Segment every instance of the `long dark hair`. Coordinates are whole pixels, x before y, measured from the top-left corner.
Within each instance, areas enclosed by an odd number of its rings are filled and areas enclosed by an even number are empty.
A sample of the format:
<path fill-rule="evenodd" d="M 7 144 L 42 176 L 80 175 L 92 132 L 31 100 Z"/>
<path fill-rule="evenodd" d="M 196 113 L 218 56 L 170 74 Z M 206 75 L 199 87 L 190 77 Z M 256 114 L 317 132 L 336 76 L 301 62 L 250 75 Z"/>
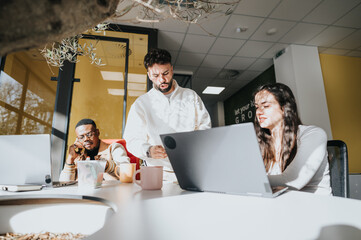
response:
<path fill-rule="evenodd" d="M 283 126 L 281 155 L 281 167 L 282 173 L 292 161 L 296 154 L 297 150 L 297 136 L 298 126 L 302 124 L 298 114 L 295 98 L 291 90 L 287 85 L 280 83 L 275 83 L 273 84 L 267 84 L 262 86 L 258 88 L 254 94 L 254 98 L 256 94 L 262 91 L 266 91 L 272 94 L 275 98 L 279 104 L 284 113 L 283 118 Z M 271 133 L 269 129 L 261 128 L 257 118 L 256 116 L 254 122 L 258 140 L 264 161 L 265 166 L 267 172 L 276 161 L 274 144 L 272 140 Z"/>

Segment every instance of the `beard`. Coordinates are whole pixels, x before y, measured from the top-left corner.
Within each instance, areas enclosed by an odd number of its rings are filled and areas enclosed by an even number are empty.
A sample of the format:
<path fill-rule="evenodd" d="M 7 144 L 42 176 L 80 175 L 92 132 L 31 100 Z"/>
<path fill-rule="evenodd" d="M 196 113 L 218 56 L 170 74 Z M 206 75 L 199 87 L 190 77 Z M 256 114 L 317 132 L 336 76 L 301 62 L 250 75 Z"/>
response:
<path fill-rule="evenodd" d="M 172 80 L 167 84 L 168 86 L 169 87 L 162 89 L 160 87 L 161 84 L 160 85 L 156 85 L 154 84 L 155 89 L 156 89 L 161 92 L 164 93 L 165 93 L 169 92 L 172 88 L 173 80 Z M 166 83 L 161 83 L 163 84 L 164 84 Z"/>
<path fill-rule="evenodd" d="M 88 149 L 84 148 L 84 151 L 88 157 L 90 157 L 91 160 L 95 159 L 95 156 L 97 156 L 99 151 L 100 144 L 99 142 L 98 146 L 95 147 L 91 149 Z"/>

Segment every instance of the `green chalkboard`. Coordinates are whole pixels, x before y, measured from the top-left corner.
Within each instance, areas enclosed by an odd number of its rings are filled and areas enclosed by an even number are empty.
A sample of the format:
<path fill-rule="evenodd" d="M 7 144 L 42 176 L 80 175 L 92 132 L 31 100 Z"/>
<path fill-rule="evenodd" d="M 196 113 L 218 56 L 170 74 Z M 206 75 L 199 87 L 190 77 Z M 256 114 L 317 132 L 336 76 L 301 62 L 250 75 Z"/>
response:
<path fill-rule="evenodd" d="M 248 122 L 253 122 L 255 114 L 255 110 L 253 98 L 253 94 L 258 87 L 265 84 L 270 83 L 275 83 L 276 81 L 274 67 L 273 65 L 265 71 L 229 98 L 224 102 L 225 122 L 226 125 Z"/>

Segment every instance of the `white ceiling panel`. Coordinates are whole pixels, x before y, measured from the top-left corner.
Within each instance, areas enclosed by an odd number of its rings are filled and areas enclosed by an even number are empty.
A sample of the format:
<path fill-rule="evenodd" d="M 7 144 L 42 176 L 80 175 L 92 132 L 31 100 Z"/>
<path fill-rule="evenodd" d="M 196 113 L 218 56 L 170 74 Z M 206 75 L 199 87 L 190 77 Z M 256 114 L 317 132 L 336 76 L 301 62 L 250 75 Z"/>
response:
<path fill-rule="evenodd" d="M 240 90 L 238 89 L 240 88 L 234 88 L 230 86 L 228 87 L 222 91 L 219 97 L 220 100 L 217 101 L 224 101 L 231 97 L 233 95 Z"/>
<path fill-rule="evenodd" d="M 263 22 L 264 18 L 238 15 L 232 15 L 229 20 L 224 27 L 220 35 L 220 36 L 225 37 L 237 38 L 246 39 L 250 37 L 262 22 Z M 237 27 L 245 27 L 248 29 L 244 32 L 236 32 Z"/>
<path fill-rule="evenodd" d="M 244 72 L 237 78 L 238 79 L 234 81 L 233 80 L 232 85 L 238 84 L 236 83 L 242 82 L 247 84 L 248 82 L 252 80 L 260 74 L 263 72 L 259 71 L 254 71 L 248 70 Z"/>
<path fill-rule="evenodd" d="M 299 23 L 293 28 L 283 37 L 280 40 L 280 42 L 289 43 L 299 44 L 303 44 L 315 37 L 327 27 L 327 25 L 314 24 L 304 23 Z"/>
<path fill-rule="evenodd" d="M 282 51 L 280 50 L 284 49 L 290 45 L 288 44 L 276 44 L 272 46 L 266 53 L 261 56 L 263 58 L 273 58 L 277 52 Z"/>
<path fill-rule="evenodd" d="M 180 53 L 179 54 L 176 63 L 176 65 L 191 66 L 199 66 L 203 60 L 205 56 L 205 54 L 193 53 L 186 53 L 182 52 Z"/>
<path fill-rule="evenodd" d="M 325 47 L 329 47 L 350 35 L 355 30 L 347 28 L 335 27 L 331 26 L 326 29 L 314 38 L 306 43 L 309 45 L 320 46 Z"/>
<path fill-rule="evenodd" d="M 332 46 L 334 48 L 352 49 L 356 49 L 360 47 L 361 47 L 361 30 L 358 30 L 339 42 Z"/>
<path fill-rule="evenodd" d="M 309 22 L 325 24 L 331 24 L 343 16 L 361 1 L 359 0 L 325 0 L 309 14 L 302 21 Z"/>
<path fill-rule="evenodd" d="M 268 68 L 273 64 L 273 60 L 271 59 L 260 59 L 262 58 L 258 59 L 248 68 L 248 70 L 257 71 L 262 71 L 262 72 L 266 70 Z"/>
<path fill-rule="evenodd" d="M 228 87 L 232 82 L 232 80 L 226 79 L 222 79 L 216 78 L 212 80 L 211 79 L 210 84 L 211 86 L 224 87 Z"/>
<path fill-rule="evenodd" d="M 256 16 L 267 17 L 280 1 L 281 0 L 241 0 L 234 12 L 234 13 L 248 15 Z"/>
<path fill-rule="evenodd" d="M 326 50 L 328 49 L 324 47 L 318 47 L 318 52 L 321 53 Z"/>
<path fill-rule="evenodd" d="M 128 13 L 123 16 L 116 19 L 114 18 L 113 20 L 113 17 L 111 22 L 113 22 L 119 24 L 133 26 L 151 28 L 153 28 L 153 23 L 144 22 L 140 22 L 136 20 L 136 17 L 141 18 L 143 17 L 143 13 L 142 15 L 139 7 L 134 7 L 136 8 L 132 8 Z M 119 3 L 117 7 L 117 10 L 121 12 L 123 8 L 124 9 L 127 8 L 133 2 L 125 1 L 119 1 Z"/>
<path fill-rule="evenodd" d="M 228 56 L 212 55 L 208 54 L 205 58 L 201 66 L 204 67 L 208 67 L 223 68 L 225 65 L 231 58 L 232 57 Z"/>
<path fill-rule="evenodd" d="M 230 11 L 234 11 L 234 10 L 238 4 L 239 3 L 234 3 L 236 4 L 218 4 L 220 5 L 216 6 L 215 11 L 225 13 Z M 210 2 L 227 3 L 233 3 L 237 1 L 222 0 L 218 0 L 216 1 L 210 1 Z"/>
<path fill-rule="evenodd" d="M 361 51 L 352 51 L 348 53 L 347 56 L 356 57 L 357 57 L 361 58 Z"/>
<path fill-rule="evenodd" d="M 194 75 L 195 71 L 199 68 L 195 66 L 186 66 L 176 65 L 174 68 L 174 73 L 183 74 L 190 74 Z"/>
<path fill-rule="evenodd" d="M 350 51 L 351 50 L 337 49 L 329 48 L 325 50 L 321 53 L 325 54 L 338 55 L 345 55 L 349 53 Z"/>
<path fill-rule="evenodd" d="M 216 39 L 216 37 L 206 36 L 201 35 L 197 35 L 187 34 L 184 40 L 181 50 L 185 52 L 203 53 L 207 53 L 212 45 Z"/>
<path fill-rule="evenodd" d="M 265 21 L 251 37 L 250 39 L 254 40 L 267 41 L 274 42 L 278 40 L 290 30 L 296 23 L 296 22 L 283 21 L 279 20 L 278 20 L 269 19 Z M 267 31 L 271 29 L 273 28 L 277 29 L 276 33 L 272 35 L 267 35 Z"/>
<path fill-rule="evenodd" d="M 243 70 L 247 69 L 250 65 L 256 61 L 256 58 L 252 58 L 238 57 L 233 57 L 229 63 L 226 66 L 227 69 L 239 70 Z"/>
<path fill-rule="evenodd" d="M 274 43 L 265 42 L 251 41 L 247 41 L 236 55 L 236 56 L 247 57 L 255 57 L 255 58 L 259 57 L 267 51 L 273 44 Z"/>
<path fill-rule="evenodd" d="M 192 78 L 192 86 L 194 90 L 196 89 L 200 91 L 203 91 L 206 85 L 206 82 L 210 80 L 208 79 L 196 78 Z"/>
<path fill-rule="evenodd" d="M 172 60 L 172 64 L 174 65 L 177 59 L 179 51 L 169 51 L 169 52 L 171 55 Z"/>
<path fill-rule="evenodd" d="M 177 33 L 164 31 L 160 31 L 158 34 L 158 45 L 161 49 L 162 48 L 169 50 L 179 50 L 183 41 L 185 34 L 183 33 Z"/>
<path fill-rule="evenodd" d="M 131 26 L 142 27 L 149 28 L 153 28 L 153 23 L 143 22 L 132 22 L 132 21 L 128 19 L 124 19 L 124 17 L 117 20 L 118 19 L 113 19 L 108 23 L 113 23 L 123 25 Z"/>
<path fill-rule="evenodd" d="M 276 53 L 292 44 L 298 44 L 308 46 L 317 46 L 320 53 L 356 57 L 361 57 L 361 0 L 241 0 L 238 5 L 234 7 L 235 11 L 226 16 L 223 12 L 214 13 L 202 19 L 196 24 L 187 24 L 178 22 L 170 18 L 157 24 L 149 23 L 138 24 L 130 23 L 129 19 L 143 16 L 139 8 L 132 9 L 130 15 L 126 15 L 119 24 L 154 28 L 158 28 L 158 47 L 167 49 L 171 52 L 173 59 L 175 72 L 193 74 L 192 87 L 201 94 L 205 87 L 210 84 L 226 86 L 225 90 L 218 96 L 206 96 L 207 101 L 221 101 L 226 99 L 256 77 L 263 71 L 273 64 L 273 58 Z M 243 71 L 235 80 L 222 80 L 218 73 L 228 69 Z M 273 36 L 265 33 L 272 28 L 278 28 Z M 142 56 L 137 56 L 138 64 L 142 64 Z M 127 5 L 128 1 L 122 1 L 120 5 Z M 242 31 L 237 32 L 237 28 L 244 28 Z M 219 0 L 226 3 L 230 0 Z M 221 8 L 222 12 L 229 7 Z"/>
<path fill-rule="evenodd" d="M 223 68 L 208 68 L 200 67 L 196 73 L 195 76 L 198 78 L 208 79 L 212 79 L 216 77 L 221 70 Z"/>
<path fill-rule="evenodd" d="M 233 56 L 235 52 L 237 52 L 240 48 L 245 42 L 245 40 L 236 39 L 224 38 L 218 38 L 212 47 L 209 53 L 212 54 L 228 55 Z"/>
<path fill-rule="evenodd" d="M 229 18 L 230 17 L 220 13 L 221 14 L 215 14 L 204 19 L 202 19 L 196 24 L 191 24 L 189 28 L 187 33 L 193 34 L 208 35 L 212 35 L 216 36 L 219 34 L 226 22 Z"/>
<path fill-rule="evenodd" d="M 304 17 L 316 6 L 322 1 L 320 0 L 283 0 L 272 13 L 270 16 L 271 18 L 275 18 L 289 20 L 293 20 L 298 21 L 302 19 Z"/>
<path fill-rule="evenodd" d="M 172 19 L 166 19 L 168 20 L 157 22 L 159 23 L 154 23 L 154 28 L 161 30 L 173 32 L 177 32 L 184 33 L 187 31 L 189 24 Z"/>
<path fill-rule="evenodd" d="M 335 23 L 335 25 L 347 27 L 361 28 L 361 4 L 358 5 L 358 6 L 351 11 L 345 16 L 343 17 Z"/>

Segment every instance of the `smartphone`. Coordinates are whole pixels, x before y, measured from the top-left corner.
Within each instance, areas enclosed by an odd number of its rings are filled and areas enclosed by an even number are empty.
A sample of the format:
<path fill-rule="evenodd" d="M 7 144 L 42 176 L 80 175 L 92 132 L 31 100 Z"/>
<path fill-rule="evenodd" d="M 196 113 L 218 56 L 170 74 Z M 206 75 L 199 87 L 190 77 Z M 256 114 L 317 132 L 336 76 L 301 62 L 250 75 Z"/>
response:
<path fill-rule="evenodd" d="M 36 191 L 41 190 L 43 186 L 41 185 L 0 185 L 2 190 L 7 191 L 15 192 L 30 191 Z"/>
<path fill-rule="evenodd" d="M 82 147 L 80 148 L 77 146 L 76 145 L 74 151 L 78 154 L 82 154 L 83 148 Z M 77 139 L 79 138 L 76 138 L 76 142 L 79 142 L 81 144 L 79 140 Z"/>

